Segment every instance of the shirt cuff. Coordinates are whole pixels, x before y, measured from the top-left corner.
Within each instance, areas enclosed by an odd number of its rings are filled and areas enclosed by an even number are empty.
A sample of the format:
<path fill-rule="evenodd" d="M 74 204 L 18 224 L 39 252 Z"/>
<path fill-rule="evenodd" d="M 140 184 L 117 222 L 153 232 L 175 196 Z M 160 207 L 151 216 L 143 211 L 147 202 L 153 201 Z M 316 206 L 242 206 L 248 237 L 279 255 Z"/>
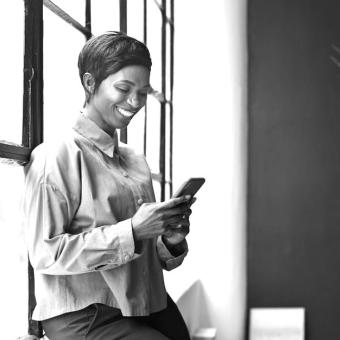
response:
<path fill-rule="evenodd" d="M 188 245 L 186 240 L 185 239 L 177 246 L 180 246 L 183 250 L 180 255 L 176 256 L 172 255 L 169 250 L 165 245 L 162 240 L 161 236 L 159 236 L 157 240 L 157 251 L 163 267 L 165 270 L 169 271 L 181 265 L 188 252 Z"/>
<path fill-rule="evenodd" d="M 133 235 L 131 219 L 129 219 L 118 223 L 118 224 L 112 226 L 112 229 L 115 229 L 116 232 L 118 232 L 121 252 L 120 253 L 121 262 L 126 263 L 132 260 L 134 255 L 135 249 L 135 244 Z"/>
<path fill-rule="evenodd" d="M 113 240 L 118 240 L 119 243 L 117 248 L 117 244 L 112 245 L 113 249 L 118 248 L 119 252 L 112 255 L 112 258 L 108 260 L 106 265 L 100 265 L 96 267 L 96 270 L 105 270 L 112 269 L 118 266 L 123 265 L 130 261 L 134 259 L 135 245 L 133 236 L 131 223 L 131 219 L 128 219 L 107 227 L 109 231 L 107 236 Z"/>

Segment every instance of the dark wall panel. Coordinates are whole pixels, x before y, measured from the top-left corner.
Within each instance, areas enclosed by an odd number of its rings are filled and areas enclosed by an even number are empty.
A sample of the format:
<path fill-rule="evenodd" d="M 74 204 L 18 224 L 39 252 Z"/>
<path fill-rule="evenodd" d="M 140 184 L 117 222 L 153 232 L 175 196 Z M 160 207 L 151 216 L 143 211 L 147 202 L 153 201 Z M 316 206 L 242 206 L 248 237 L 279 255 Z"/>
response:
<path fill-rule="evenodd" d="M 331 55 L 336 55 L 331 45 L 340 45 L 340 0 L 250 0 L 249 5 L 249 162 L 248 275 L 248 307 L 304 306 L 307 313 L 307 340 L 340 340 L 340 70 L 331 60 Z"/>

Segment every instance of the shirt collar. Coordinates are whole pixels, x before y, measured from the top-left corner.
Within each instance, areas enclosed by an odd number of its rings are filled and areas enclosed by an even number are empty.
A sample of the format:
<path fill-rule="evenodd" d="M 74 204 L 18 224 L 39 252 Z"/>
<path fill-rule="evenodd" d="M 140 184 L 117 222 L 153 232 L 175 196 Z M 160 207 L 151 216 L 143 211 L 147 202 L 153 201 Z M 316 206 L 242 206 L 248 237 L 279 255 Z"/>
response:
<path fill-rule="evenodd" d="M 99 149 L 107 155 L 112 158 L 115 153 L 119 155 L 118 138 L 116 130 L 113 137 L 108 134 L 97 125 L 91 120 L 82 113 L 78 117 L 73 128 L 77 132 L 89 140 Z"/>

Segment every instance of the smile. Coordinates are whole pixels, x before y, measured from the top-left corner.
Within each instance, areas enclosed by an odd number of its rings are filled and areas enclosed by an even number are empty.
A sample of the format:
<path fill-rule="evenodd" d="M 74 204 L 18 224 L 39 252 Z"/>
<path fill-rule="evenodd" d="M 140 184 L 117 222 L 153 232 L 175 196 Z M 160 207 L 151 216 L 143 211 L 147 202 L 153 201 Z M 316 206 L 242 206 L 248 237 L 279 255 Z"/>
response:
<path fill-rule="evenodd" d="M 127 118 L 131 118 L 136 112 L 137 111 L 132 111 L 126 110 L 122 108 L 118 107 L 116 107 L 117 111 L 123 116 Z"/>

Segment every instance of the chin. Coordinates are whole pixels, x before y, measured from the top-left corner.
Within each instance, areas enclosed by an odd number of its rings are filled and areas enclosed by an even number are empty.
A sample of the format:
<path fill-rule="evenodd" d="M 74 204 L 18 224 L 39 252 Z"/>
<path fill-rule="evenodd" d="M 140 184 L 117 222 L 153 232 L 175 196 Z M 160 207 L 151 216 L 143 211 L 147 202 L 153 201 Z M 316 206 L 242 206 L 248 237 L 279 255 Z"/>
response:
<path fill-rule="evenodd" d="M 116 128 L 120 129 L 125 128 L 130 124 L 130 123 L 132 119 L 131 118 L 127 120 L 125 120 L 120 122 L 120 126 Z"/>

